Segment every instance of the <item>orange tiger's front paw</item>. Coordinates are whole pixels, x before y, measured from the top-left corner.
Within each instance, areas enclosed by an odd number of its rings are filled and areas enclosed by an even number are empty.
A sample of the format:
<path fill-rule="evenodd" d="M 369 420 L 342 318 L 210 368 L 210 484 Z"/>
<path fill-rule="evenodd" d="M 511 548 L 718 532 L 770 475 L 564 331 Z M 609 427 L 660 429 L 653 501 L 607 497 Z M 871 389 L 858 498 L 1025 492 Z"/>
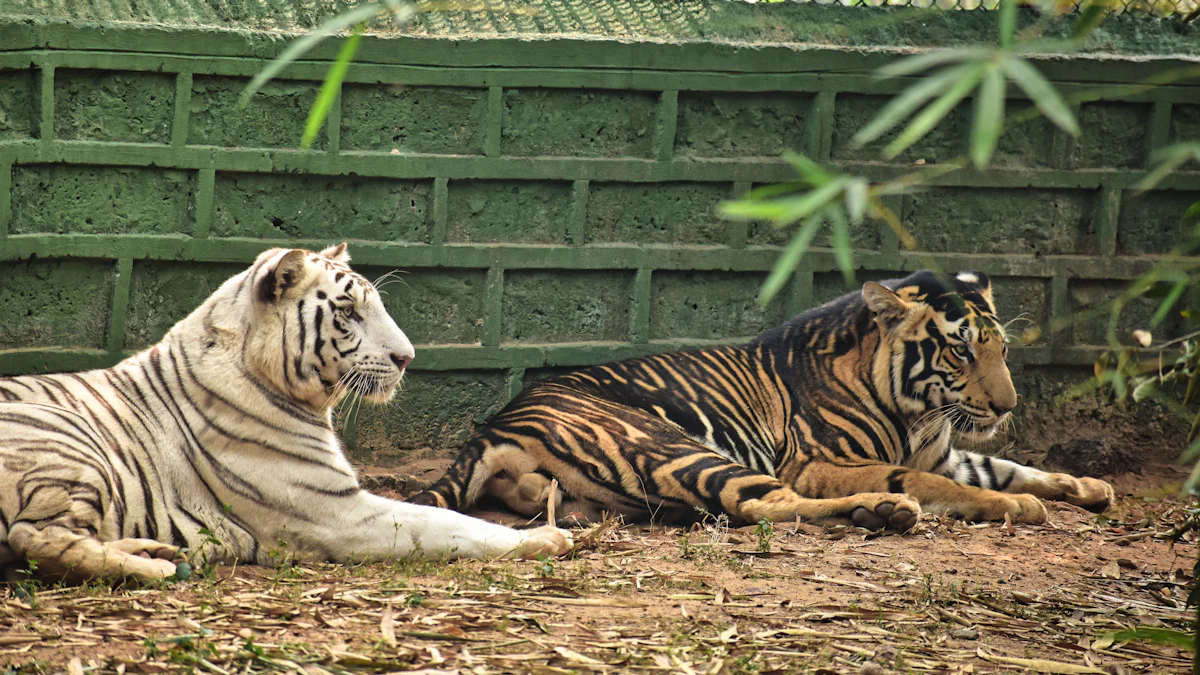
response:
<path fill-rule="evenodd" d="M 918 520 L 921 513 L 920 505 L 916 500 L 906 495 L 884 493 L 877 495 L 863 495 L 869 502 L 856 507 L 850 513 L 851 519 L 856 526 L 872 530 L 885 529 L 900 532 L 904 532 L 912 528 Z"/>
<path fill-rule="evenodd" d="M 1048 513 L 1045 504 L 1036 496 L 1029 494 L 1013 494 L 1004 496 L 1004 509 L 995 520 L 1003 520 L 1006 513 L 1014 523 L 1041 524 L 1046 522 Z"/>

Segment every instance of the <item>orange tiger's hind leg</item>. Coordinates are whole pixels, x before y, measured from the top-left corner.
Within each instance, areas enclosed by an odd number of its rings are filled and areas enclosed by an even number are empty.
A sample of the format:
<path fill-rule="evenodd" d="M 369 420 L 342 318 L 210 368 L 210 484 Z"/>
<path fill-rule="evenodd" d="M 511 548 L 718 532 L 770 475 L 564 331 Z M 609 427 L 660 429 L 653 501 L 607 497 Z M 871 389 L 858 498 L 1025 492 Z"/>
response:
<path fill-rule="evenodd" d="M 8 534 L 8 545 L 18 554 L 37 563 L 39 574 L 70 580 L 101 578 L 134 577 L 144 581 L 154 581 L 168 578 L 176 574 L 176 564 L 171 560 L 178 552 L 178 548 L 149 540 L 132 539 L 104 542 L 89 533 L 82 533 L 61 524 L 53 523 L 39 527 L 29 522 L 14 523 Z"/>

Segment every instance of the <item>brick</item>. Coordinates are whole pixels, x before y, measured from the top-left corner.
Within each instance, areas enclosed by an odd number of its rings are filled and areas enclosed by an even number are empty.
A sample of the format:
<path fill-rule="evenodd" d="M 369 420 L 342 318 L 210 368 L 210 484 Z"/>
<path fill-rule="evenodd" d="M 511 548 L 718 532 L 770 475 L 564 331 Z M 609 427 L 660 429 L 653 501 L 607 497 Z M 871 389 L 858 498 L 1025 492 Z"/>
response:
<path fill-rule="evenodd" d="M 991 276 L 997 317 L 1001 323 L 1008 326 L 1007 333 L 1013 342 L 1017 342 L 1021 335 L 1034 326 L 1038 327 L 1038 340 L 1033 344 L 1040 344 L 1046 342 L 1049 330 L 1050 294 L 1049 279 L 1038 279 Z"/>
<path fill-rule="evenodd" d="M 166 144 L 170 141 L 175 83 L 175 76 L 166 74 L 59 69 L 55 73 L 55 135 L 59 139 Z"/>
<path fill-rule="evenodd" d="M 1150 112 L 1150 104 L 1103 101 L 1083 104 L 1080 109 L 1078 119 L 1082 133 L 1075 143 L 1074 165 L 1080 168 L 1144 168 L 1148 141 L 1147 137 Z"/>
<path fill-rule="evenodd" d="M 501 372 L 478 371 L 434 372 L 412 371 L 405 376 L 403 390 L 392 404 L 387 406 L 362 405 L 357 422 L 357 446 L 353 458 L 363 461 L 369 458 L 372 464 L 380 465 L 401 459 L 412 461 L 412 454 L 395 452 L 424 448 L 443 449 L 461 447 L 473 432 L 502 407 L 507 391 L 507 375 Z"/>
<path fill-rule="evenodd" d="M 924 251 L 1004 254 L 1021 253 L 1064 254 L 1081 252 L 1086 245 L 1093 227 L 1096 194 L 1084 191 L 1036 189 L 1015 190 L 992 189 L 931 188 L 911 196 L 911 209 L 905 214 L 904 225 L 915 238 L 918 248 Z"/>
<path fill-rule="evenodd" d="M 872 161 L 881 161 L 880 152 L 907 124 L 902 124 L 872 143 L 860 148 L 852 147 L 851 140 L 856 133 L 870 122 L 891 98 L 886 96 L 839 94 L 835 101 L 831 155 L 833 159 Z M 971 105 L 961 103 L 926 135 L 893 161 L 908 163 L 922 158 L 928 164 L 948 161 L 964 155 L 970 127 Z"/>
<path fill-rule="evenodd" d="M 571 373 L 581 369 L 579 367 L 559 366 L 549 366 L 545 367 L 527 369 L 524 374 L 523 383 L 523 387 L 527 388 L 535 384 L 557 376 Z"/>
<path fill-rule="evenodd" d="M 562 244 L 564 238 L 565 226 L 571 212 L 572 185 L 568 182 L 498 181 L 450 181 L 448 185 L 448 209 L 449 217 L 448 240 L 452 242 L 488 242 Z"/>
<path fill-rule="evenodd" d="M 217 236 L 240 236 L 274 238 L 344 238 L 383 241 L 427 242 L 430 234 L 431 186 L 428 182 L 374 178 L 222 173 L 216 176 L 212 233 Z"/>
<path fill-rule="evenodd" d="M 652 156 L 658 94 L 646 92 L 617 92 L 592 90 L 540 89 L 506 89 L 504 93 L 501 149 L 503 154 L 520 156 L 647 157 Z"/>
<path fill-rule="evenodd" d="M 1075 343 L 1082 345 L 1107 345 L 1107 333 L 1113 301 L 1129 289 L 1128 281 L 1071 280 L 1068 291 L 1070 308 L 1073 320 L 1071 334 Z M 1134 344 L 1131 334 L 1134 329 L 1150 329 L 1156 340 L 1163 340 L 1183 334 L 1184 322 L 1178 311 L 1187 304 L 1178 305 L 1158 327 L 1151 328 L 1150 322 L 1161 300 L 1152 298 L 1138 298 L 1127 304 L 1122 310 L 1117 326 L 1116 337 L 1123 344 Z"/>
<path fill-rule="evenodd" d="M 13 261 L 0 263 L 0 321 L 0 349 L 14 349 L 39 347 L 100 348 L 105 345 L 112 297 L 115 268 L 111 263 L 77 260 L 36 259 L 28 261 Z"/>
<path fill-rule="evenodd" d="M 863 284 L 867 281 L 875 281 L 880 282 L 892 279 L 903 278 L 904 273 L 891 271 L 869 270 L 855 270 L 855 283 L 848 285 L 841 272 L 820 272 L 813 275 L 812 307 L 818 306 L 836 299 L 847 293 L 861 290 Z"/>
<path fill-rule="evenodd" d="M 1169 143 L 1175 143 L 1200 139 L 1200 105 L 1193 105 L 1173 104 L 1172 108 L 1171 121 L 1169 132 Z M 1200 170 L 1200 164 L 1193 160 L 1184 165 L 1184 169 L 1194 171 Z"/>
<path fill-rule="evenodd" d="M 414 344 L 476 344 L 481 343 L 484 290 L 487 271 L 459 269 L 413 269 L 398 271 L 379 285 L 388 312 Z M 368 279 L 376 280 L 391 270 L 379 267 L 355 268 Z"/>
<path fill-rule="evenodd" d="M 37 121 L 34 116 L 37 109 L 35 94 L 35 69 L 23 70 L 0 70 L 0 140 L 13 140 L 26 139 L 35 136 Z"/>
<path fill-rule="evenodd" d="M 1010 101 L 1006 105 L 1004 129 L 998 141 L 996 150 L 991 161 L 991 166 L 999 168 L 1048 168 L 1052 166 L 1055 128 L 1039 111 L 1034 110 L 1035 118 L 1025 121 L 1018 121 L 1016 116 L 1025 114 L 1033 104 L 1028 101 Z"/>
<path fill-rule="evenodd" d="M 130 350 L 143 348 L 157 343 L 173 325 L 196 309 L 229 278 L 245 270 L 247 266 L 239 264 L 211 264 L 168 262 L 135 261 L 130 282 L 130 294 L 125 326 L 124 348 Z"/>
<path fill-rule="evenodd" d="M 502 328 L 503 339 L 508 342 L 539 343 L 620 340 L 629 339 L 632 275 L 621 272 L 592 272 L 508 271 L 505 275 Z"/>
<path fill-rule="evenodd" d="M 748 243 L 754 245 L 765 245 L 784 246 L 789 243 L 800 227 L 799 222 L 781 229 L 766 221 L 749 222 Z M 852 248 L 859 250 L 878 250 L 880 246 L 880 234 L 881 224 L 871 219 L 865 219 L 859 223 L 849 225 Z M 812 246 L 823 247 L 831 246 L 831 226 L 826 222 L 812 241 Z"/>
<path fill-rule="evenodd" d="M 679 113 L 675 143 L 675 154 L 680 157 L 778 157 L 786 150 L 803 151 L 805 146 L 805 124 L 812 102 L 812 95 L 789 93 L 755 94 L 730 94 L 703 92 L 681 92 L 679 98 Z"/>
<path fill-rule="evenodd" d="M 487 90 L 452 87 L 415 87 L 345 84 L 342 93 L 341 147 L 345 150 L 378 151 L 388 152 L 396 148 L 405 153 L 483 155 L 483 139 L 487 116 Z"/>
<path fill-rule="evenodd" d="M 254 95 L 245 108 L 239 108 L 238 101 L 249 80 L 238 78 L 207 76 L 194 76 L 193 81 L 187 144 L 238 147 L 298 148 L 309 112 L 315 100 L 319 83 L 278 80 L 270 82 Z M 326 148 L 326 133 L 323 128 L 312 147 L 319 149 Z"/>
<path fill-rule="evenodd" d="M 105 167 L 74 165 L 25 165 L 14 167 L 11 233 L 156 234 L 191 232 L 194 203 L 195 179 L 191 173 L 177 170 Z"/>
<path fill-rule="evenodd" d="M 717 216 L 716 205 L 729 197 L 728 184 L 685 183 L 681 182 L 654 184 L 630 183 L 594 183 L 590 184 L 587 208 L 587 234 L 590 242 L 712 244 L 724 243 L 729 223 Z"/>
<path fill-rule="evenodd" d="M 1129 192 L 1123 194 L 1117 230 L 1117 249 L 1120 254 L 1133 255 L 1170 252 L 1189 243 L 1195 229 L 1195 223 L 1186 223 L 1183 216 L 1190 206 L 1200 201 L 1200 192 L 1192 191 L 1158 190 L 1139 195 Z"/>
<path fill-rule="evenodd" d="M 650 339 L 694 338 L 710 339 L 753 336 L 779 324 L 787 317 L 785 307 L 786 291 L 772 301 L 765 311 L 758 308 L 756 298 L 765 278 L 765 274 L 725 272 L 660 272 L 653 273 L 651 294 Z"/>

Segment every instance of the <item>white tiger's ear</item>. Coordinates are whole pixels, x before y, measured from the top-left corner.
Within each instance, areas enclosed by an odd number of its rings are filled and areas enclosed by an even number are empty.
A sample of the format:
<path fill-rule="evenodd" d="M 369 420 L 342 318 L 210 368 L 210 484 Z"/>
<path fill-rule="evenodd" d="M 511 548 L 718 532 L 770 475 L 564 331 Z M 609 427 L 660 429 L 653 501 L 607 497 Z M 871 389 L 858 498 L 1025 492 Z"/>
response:
<path fill-rule="evenodd" d="M 875 315 L 884 327 L 891 329 L 902 320 L 910 307 L 910 304 L 886 287 L 876 282 L 869 281 L 864 284 L 862 293 L 867 306 Z"/>
<path fill-rule="evenodd" d="M 350 263 L 350 256 L 347 251 L 347 242 L 342 243 L 322 250 L 318 255 L 345 263 Z"/>
<path fill-rule="evenodd" d="M 307 259 L 305 250 L 294 249 L 289 251 L 284 255 L 264 274 L 259 282 L 258 289 L 259 299 L 266 303 L 273 304 L 283 299 L 291 289 L 299 285 L 307 273 Z"/>

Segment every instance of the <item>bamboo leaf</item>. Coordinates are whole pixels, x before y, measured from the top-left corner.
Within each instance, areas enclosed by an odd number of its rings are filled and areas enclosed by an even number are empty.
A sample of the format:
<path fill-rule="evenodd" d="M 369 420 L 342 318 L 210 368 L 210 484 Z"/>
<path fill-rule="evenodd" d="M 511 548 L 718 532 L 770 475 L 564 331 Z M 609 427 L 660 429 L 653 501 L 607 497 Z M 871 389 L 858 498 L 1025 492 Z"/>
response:
<path fill-rule="evenodd" d="M 1139 193 L 1150 189 L 1154 187 L 1186 161 L 1185 159 L 1167 161 L 1160 164 L 1151 172 L 1135 185 L 1135 190 Z"/>
<path fill-rule="evenodd" d="M 832 225 L 832 243 L 837 264 L 843 275 L 845 282 L 852 287 L 855 281 L 852 242 L 846 215 L 840 205 L 828 210 L 828 214 Z"/>
<path fill-rule="evenodd" d="M 1190 377 L 1184 400 L 1184 404 L 1187 405 L 1191 404 L 1196 398 L 1198 393 L 1200 393 L 1200 369 L 1195 369 L 1191 377 Z"/>
<path fill-rule="evenodd" d="M 1183 464 L 1195 462 L 1198 459 L 1200 459 L 1200 442 L 1192 442 L 1184 451 L 1179 458 L 1179 462 Z"/>
<path fill-rule="evenodd" d="M 846 183 L 846 205 L 849 218 L 851 223 L 857 225 L 862 221 L 868 209 L 869 203 L 869 184 L 863 179 L 852 179 Z"/>
<path fill-rule="evenodd" d="M 1055 125 L 1074 136 L 1078 136 L 1080 132 L 1075 116 L 1054 87 L 1038 70 L 1027 61 L 1017 56 L 1009 56 L 1000 62 L 1010 79 L 1025 92 L 1041 112 Z"/>
<path fill-rule="evenodd" d="M 1132 398 L 1135 403 L 1140 403 L 1154 392 L 1157 386 L 1157 382 L 1155 378 L 1151 378 L 1138 384 L 1132 391 Z"/>
<path fill-rule="evenodd" d="M 1016 30 L 1017 16 L 1017 4 L 1016 0 L 1000 0 L 999 13 L 999 41 L 1002 49 L 1011 49 L 1013 45 Z"/>
<path fill-rule="evenodd" d="M 792 200 L 783 200 L 786 208 L 785 213 L 775 220 L 776 226 L 784 226 L 800 220 L 818 211 L 842 192 L 849 179 L 842 177 L 816 188 L 802 197 Z"/>
<path fill-rule="evenodd" d="M 852 143 L 856 146 L 861 146 L 874 140 L 897 125 L 931 98 L 949 88 L 957 81 L 971 70 L 972 64 L 966 64 L 961 66 L 947 68 L 920 81 L 902 92 L 886 104 L 875 117 L 853 137 Z"/>
<path fill-rule="evenodd" d="M 302 149 L 310 149 L 340 92 L 342 83 L 360 43 L 365 24 L 359 23 L 352 34 L 343 45 L 334 63 L 328 72 L 307 119 L 300 145 Z"/>
<path fill-rule="evenodd" d="M 1157 326 L 1165 319 L 1172 308 L 1180 298 L 1187 288 L 1188 282 L 1186 278 L 1184 280 L 1176 282 L 1169 293 L 1163 300 L 1151 320 L 1151 326 Z"/>
<path fill-rule="evenodd" d="M 876 71 L 876 75 L 883 78 L 908 76 L 928 69 L 935 66 L 974 60 L 985 59 L 993 53 L 991 49 L 980 47 L 978 48 L 969 48 L 947 49 L 930 52 L 910 57 L 882 67 Z"/>
<path fill-rule="evenodd" d="M 906 129 L 885 147 L 882 153 L 885 159 L 892 159 L 908 148 L 935 127 L 978 83 L 983 74 L 985 64 L 973 64 L 942 96 L 928 105 L 920 114 L 916 116 Z"/>
<path fill-rule="evenodd" d="M 264 85 L 285 68 L 326 38 L 351 26 L 374 19 L 382 10 L 382 5 L 375 3 L 368 3 L 331 19 L 316 29 L 295 41 L 281 54 L 273 60 L 250 81 L 239 100 L 239 106 L 244 107 L 252 96 Z"/>
<path fill-rule="evenodd" d="M 813 185 L 819 185 L 832 180 L 833 176 L 816 163 L 801 154 L 790 151 L 784 151 L 783 158 L 792 165 L 803 178 Z"/>
<path fill-rule="evenodd" d="M 748 191 L 738 198 L 740 200 L 761 200 L 767 198 L 793 193 L 811 187 L 810 183 L 803 181 L 789 181 L 781 183 L 761 186 Z"/>
<path fill-rule="evenodd" d="M 785 212 L 786 208 L 780 200 L 768 201 L 731 200 L 722 202 L 718 206 L 718 214 L 726 219 L 738 221 L 747 220 L 778 220 Z"/>
<path fill-rule="evenodd" d="M 1115 641 L 1146 640 L 1156 644 L 1172 646 L 1190 651 L 1194 649 L 1194 636 L 1190 633 L 1169 629 L 1140 626 L 1131 630 L 1117 632 L 1112 636 Z"/>
<path fill-rule="evenodd" d="M 1200 202 L 1196 202 L 1189 207 L 1185 213 L 1183 218 L 1185 222 L 1188 222 L 1200 219 Z"/>
<path fill-rule="evenodd" d="M 808 249 L 811 242 L 823 220 L 821 213 L 809 217 L 802 225 L 776 261 L 759 294 L 758 303 L 761 307 L 765 307 L 785 285 L 791 277 L 803 255 Z"/>
<path fill-rule="evenodd" d="M 1006 83 L 1003 73 L 998 67 L 989 67 L 984 77 L 976 104 L 974 127 L 971 139 L 971 150 L 972 160 L 976 167 L 982 169 L 987 165 L 997 146 L 1004 120 Z"/>
<path fill-rule="evenodd" d="M 1107 17 L 1110 11 L 1108 3 L 1103 0 L 1091 0 L 1078 12 L 1077 17 L 1070 30 L 1069 37 L 1074 40 L 1083 40 L 1093 32 Z"/>

